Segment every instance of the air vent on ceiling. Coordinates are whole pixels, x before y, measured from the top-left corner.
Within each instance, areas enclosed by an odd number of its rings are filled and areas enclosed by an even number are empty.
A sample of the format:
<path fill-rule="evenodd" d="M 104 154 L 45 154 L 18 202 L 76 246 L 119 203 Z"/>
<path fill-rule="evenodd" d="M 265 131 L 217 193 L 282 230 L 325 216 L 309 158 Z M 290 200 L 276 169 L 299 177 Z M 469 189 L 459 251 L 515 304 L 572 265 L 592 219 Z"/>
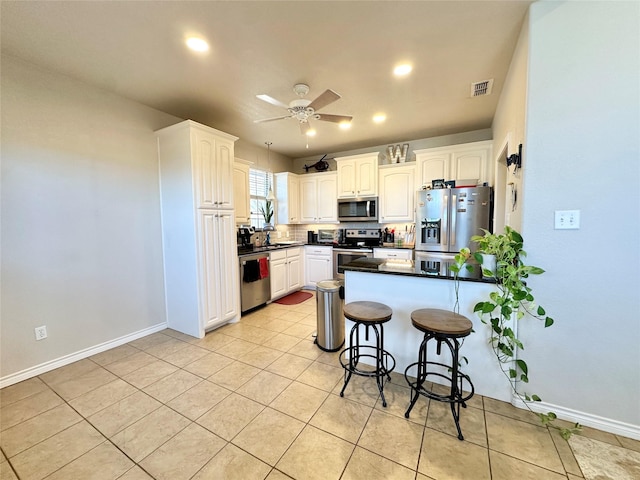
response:
<path fill-rule="evenodd" d="M 490 95 L 492 91 L 493 79 L 485 80 L 486 81 L 476 82 L 471 84 L 471 97 L 474 97 Z"/>

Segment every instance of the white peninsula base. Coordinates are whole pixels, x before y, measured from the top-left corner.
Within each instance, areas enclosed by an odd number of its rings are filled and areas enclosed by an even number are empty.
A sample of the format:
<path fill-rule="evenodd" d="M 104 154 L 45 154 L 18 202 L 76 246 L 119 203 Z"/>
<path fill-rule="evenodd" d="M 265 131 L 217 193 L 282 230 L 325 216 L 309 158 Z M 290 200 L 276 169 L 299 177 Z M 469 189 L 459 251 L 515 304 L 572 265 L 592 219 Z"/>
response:
<path fill-rule="evenodd" d="M 455 284 L 453 280 L 434 278 L 353 271 L 345 271 L 345 303 L 356 301 L 373 301 L 383 303 L 393 310 L 393 318 L 384 325 L 384 347 L 396 360 L 395 372 L 403 374 L 407 366 L 417 361 L 419 347 L 424 335 L 412 326 L 410 315 L 413 310 L 424 308 L 434 308 L 453 310 L 455 303 Z M 508 402 L 512 401 L 510 383 L 503 373 L 488 343 L 490 332 L 489 327 L 482 323 L 473 309 L 476 303 L 485 299 L 495 288 L 495 284 L 460 280 L 459 287 L 460 314 L 472 321 L 474 330 L 464 341 L 460 355 L 468 359 L 468 365 L 462 361 L 461 370 L 471 378 L 477 394 Z M 435 341 L 431 341 L 428 352 L 429 359 L 448 364 L 451 360 L 447 349 L 443 348 L 441 357 L 436 360 Z M 345 319 L 346 347 L 350 346 L 348 337 L 354 322 Z M 409 374 L 416 375 L 415 368 Z M 365 335 L 360 335 L 361 343 Z"/>

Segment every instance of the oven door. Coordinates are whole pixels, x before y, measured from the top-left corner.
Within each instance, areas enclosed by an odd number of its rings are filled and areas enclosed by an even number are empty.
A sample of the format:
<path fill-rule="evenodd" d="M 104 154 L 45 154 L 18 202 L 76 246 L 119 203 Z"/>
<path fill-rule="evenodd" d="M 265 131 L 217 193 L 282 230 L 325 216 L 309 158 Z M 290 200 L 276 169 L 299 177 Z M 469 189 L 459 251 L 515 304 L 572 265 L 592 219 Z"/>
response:
<path fill-rule="evenodd" d="M 364 248 L 362 249 L 349 249 L 333 248 L 333 277 L 339 279 L 344 279 L 344 265 L 360 258 L 373 258 L 373 250 Z"/>

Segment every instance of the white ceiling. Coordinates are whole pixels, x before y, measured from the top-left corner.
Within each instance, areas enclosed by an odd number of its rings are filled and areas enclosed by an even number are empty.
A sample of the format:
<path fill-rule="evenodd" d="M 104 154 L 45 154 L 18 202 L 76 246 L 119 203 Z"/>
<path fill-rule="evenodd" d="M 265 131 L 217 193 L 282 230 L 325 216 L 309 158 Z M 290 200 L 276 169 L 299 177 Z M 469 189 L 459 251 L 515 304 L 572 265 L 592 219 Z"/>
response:
<path fill-rule="evenodd" d="M 400 142 L 490 127 L 521 25 L 531 1 L 293 1 L 195 1 L 89 1 L 1 1 L 1 45 L 4 52 L 182 118 L 192 119 L 235 135 L 248 142 L 263 147 L 265 141 L 273 142 L 271 149 L 293 158 Z M 309 140 L 309 149 L 295 119 L 256 124 L 252 121 L 286 114 L 285 110 L 257 99 L 256 94 L 266 94 L 285 103 L 297 98 L 291 87 L 298 82 L 310 85 L 309 100 L 331 88 L 343 97 L 319 112 L 354 116 L 351 130 L 343 131 L 334 123 L 314 121 L 318 136 Z M 193 33 L 208 39 L 212 49 L 206 54 L 196 55 L 185 48 L 184 39 Z M 471 83 L 494 78 L 495 82 L 491 96 L 470 98 Z M 415 65 L 411 76 L 399 80 L 392 75 L 393 67 L 404 60 Z M 379 111 L 386 112 L 387 120 L 383 125 L 373 125 L 372 116 Z"/>

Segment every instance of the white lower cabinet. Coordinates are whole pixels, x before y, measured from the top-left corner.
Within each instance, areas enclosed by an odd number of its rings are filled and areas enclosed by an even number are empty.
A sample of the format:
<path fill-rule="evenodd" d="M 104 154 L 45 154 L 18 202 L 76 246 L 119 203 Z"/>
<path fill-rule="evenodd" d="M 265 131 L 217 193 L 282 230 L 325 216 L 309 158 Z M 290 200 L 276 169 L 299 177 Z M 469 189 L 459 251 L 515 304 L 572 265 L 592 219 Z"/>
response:
<path fill-rule="evenodd" d="M 387 259 L 407 259 L 409 260 L 413 258 L 413 250 L 409 249 L 380 248 L 374 248 L 373 251 L 374 258 Z"/>
<path fill-rule="evenodd" d="M 332 255 L 333 251 L 332 247 L 316 246 L 305 246 L 305 260 L 304 267 L 305 277 L 304 286 L 315 288 L 318 282 L 333 278 L 333 260 Z"/>
<path fill-rule="evenodd" d="M 199 274 L 200 291 L 205 292 L 200 299 L 203 324 L 205 330 L 213 328 L 235 317 L 238 313 L 239 298 L 238 293 L 238 263 L 233 256 L 225 254 L 234 247 L 235 227 L 235 218 L 233 212 L 199 210 L 200 235 L 199 253 L 202 267 Z"/>
<path fill-rule="evenodd" d="M 302 288 L 302 276 L 301 247 L 294 247 L 285 249 L 270 251 L 270 271 L 271 293 L 271 300 L 274 300 L 294 291 L 298 290 Z"/>

